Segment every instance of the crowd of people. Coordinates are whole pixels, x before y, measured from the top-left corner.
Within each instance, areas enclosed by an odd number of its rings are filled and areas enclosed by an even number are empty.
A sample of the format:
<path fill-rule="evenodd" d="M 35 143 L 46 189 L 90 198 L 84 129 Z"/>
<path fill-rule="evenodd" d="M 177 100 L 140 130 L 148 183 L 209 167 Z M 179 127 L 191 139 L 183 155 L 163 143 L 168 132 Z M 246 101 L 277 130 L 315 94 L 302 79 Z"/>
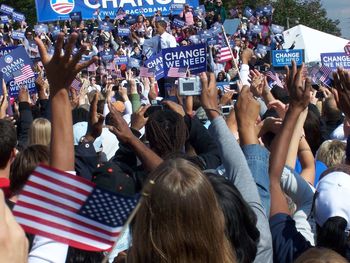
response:
<path fill-rule="evenodd" d="M 346 70 L 340 69 L 333 73 L 331 85 L 313 84 L 304 64 L 298 67 L 295 62 L 273 77 L 265 72 L 271 68 L 268 52 L 282 48 L 283 36 L 272 27 L 272 11 L 255 12 L 248 18 L 245 9 L 224 10 L 221 0 L 207 0 L 203 9 L 193 8 L 186 4 L 179 15 L 162 16 L 159 11 L 152 17 L 138 16 L 130 25 L 125 14 L 119 14 L 114 20 L 107 16 L 102 19 L 97 9 L 95 21 L 66 21 L 48 25 L 48 31 L 38 33 L 25 23 L 12 23 L 0 24 L 0 48 L 23 45 L 34 64 L 37 92 L 31 93 L 21 84 L 18 97 L 9 99 L 8 83 L 2 81 L 0 117 L 0 258 L 2 262 L 100 262 L 107 256 L 109 262 L 237 262 L 242 263 L 259 262 L 327 262 L 344 263 L 350 260 L 350 199 L 350 75 Z M 129 197 L 141 194 L 141 198 L 129 226 L 131 243 L 122 251 L 94 252 L 78 249 L 62 241 L 23 231 L 10 211 L 15 207 L 30 176 L 39 163 L 89 180 L 114 193 Z M 139 67 L 127 64 L 116 65 L 115 60 L 122 55 L 139 60 L 141 66 L 149 57 L 143 45 L 150 39 L 157 39 L 159 44 L 155 53 L 166 48 L 206 43 L 208 52 L 208 72 L 200 72 L 201 96 L 183 96 L 178 93 L 177 81 L 167 87 L 167 78 L 141 77 Z M 219 31 L 213 43 L 202 37 L 203 31 L 216 32 L 225 20 L 238 17 L 241 21 L 234 35 Z M 220 51 L 227 38 L 233 55 L 228 61 L 220 62 Z M 235 81 L 237 88 L 230 90 L 219 90 L 216 83 Z M 12 38 L 12 32 L 22 30 L 26 37 L 20 40 Z M 127 27 L 131 30 L 127 36 L 120 36 L 118 29 Z M 77 80 L 82 84 L 78 89 L 71 84 Z M 184 26 L 178 28 L 176 20 L 184 21 Z M 99 26 L 107 22 L 111 30 Z"/>

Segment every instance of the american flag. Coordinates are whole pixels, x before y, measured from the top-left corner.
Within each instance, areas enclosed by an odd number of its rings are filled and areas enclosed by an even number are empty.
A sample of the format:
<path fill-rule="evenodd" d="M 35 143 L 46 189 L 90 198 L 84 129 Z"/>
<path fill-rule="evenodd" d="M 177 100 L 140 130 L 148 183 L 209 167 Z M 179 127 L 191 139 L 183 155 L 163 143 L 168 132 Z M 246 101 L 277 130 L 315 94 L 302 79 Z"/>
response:
<path fill-rule="evenodd" d="M 90 72 L 95 72 L 97 69 L 96 65 L 94 64 L 96 63 L 92 63 L 92 64 L 88 66 L 87 71 Z"/>
<path fill-rule="evenodd" d="M 25 66 L 21 68 L 21 69 L 14 72 L 13 73 L 14 79 L 16 83 L 19 83 L 28 79 L 32 77 L 34 77 L 34 73 L 30 65 L 25 65 Z"/>
<path fill-rule="evenodd" d="M 137 198 L 128 198 L 106 191 L 95 186 L 95 184 L 83 178 L 63 172 L 47 166 L 39 165 L 31 175 L 20 194 L 17 202 L 13 210 L 16 220 L 23 228 L 28 233 L 39 235 L 61 242 L 80 249 L 94 251 L 101 251 L 110 249 L 113 245 L 129 215 L 137 203 Z"/>
<path fill-rule="evenodd" d="M 283 85 L 277 73 L 273 73 L 272 71 L 268 71 L 267 73 L 266 71 L 266 76 L 275 82 L 274 84 L 282 88 L 283 88 Z"/>
<path fill-rule="evenodd" d="M 154 68 L 140 67 L 140 71 L 139 76 L 142 77 L 153 77 L 155 76 L 155 72 Z"/>
<path fill-rule="evenodd" d="M 320 81 L 324 83 L 328 81 L 329 80 L 329 76 L 332 72 L 332 70 L 326 66 L 322 66 L 319 71 L 322 73 L 322 74 L 319 79 Z"/>
<path fill-rule="evenodd" d="M 230 47 L 226 46 L 225 47 L 221 47 L 219 55 L 219 62 L 222 63 L 232 60 L 231 52 L 230 51 Z"/>
<path fill-rule="evenodd" d="M 82 83 L 79 79 L 75 78 L 72 83 L 71 86 L 73 88 L 78 91 L 80 91 L 82 84 Z"/>
<path fill-rule="evenodd" d="M 344 49 L 345 53 L 349 56 L 350 56 L 350 41 L 345 45 Z"/>
<path fill-rule="evenodd" d="M 187 74 L 187 68 L 180 68 L 174 67 L 170 67 L 167 75 L 168 77 L 181 78 L 185 78 Z"/>

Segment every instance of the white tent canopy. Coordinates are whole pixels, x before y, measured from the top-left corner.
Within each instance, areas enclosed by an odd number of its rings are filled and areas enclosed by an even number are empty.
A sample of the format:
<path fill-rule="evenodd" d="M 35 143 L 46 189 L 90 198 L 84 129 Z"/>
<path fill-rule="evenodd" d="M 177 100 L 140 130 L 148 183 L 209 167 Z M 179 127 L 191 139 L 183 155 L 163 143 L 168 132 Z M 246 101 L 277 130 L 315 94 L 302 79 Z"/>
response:
<path fill-rule="evenodd" d="M 344 46 L 350 41 L 345 39 L 329 34 L 307 27 L 303 25 L 298 25 L 283 32 L 285 42 L 283 46 L 284 48 L 288 48 L 292 46 L 292 45 L 295 40 L 295 45 L 294 49 L 305 49 L 305 63 L 315 62 L 319 62 L 321 59 L 319 54 L 323 53 L 344 52 Z"/>

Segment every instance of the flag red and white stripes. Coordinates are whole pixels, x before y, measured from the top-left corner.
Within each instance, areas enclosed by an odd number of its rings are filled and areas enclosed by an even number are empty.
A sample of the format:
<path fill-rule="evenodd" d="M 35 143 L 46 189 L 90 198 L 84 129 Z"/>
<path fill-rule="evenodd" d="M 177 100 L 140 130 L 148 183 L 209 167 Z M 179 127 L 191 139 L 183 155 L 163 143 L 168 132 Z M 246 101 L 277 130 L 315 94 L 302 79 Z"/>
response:
<path fill-rule="evenodd" d="M 230 47 L 226 47 L 228 46 L 224 47 L 221 47 L 219 55 L 219 62 L 222 63 L 232 60 L 231 52 L 230 51 Z"/>
<path fill-rule="evenodd" d="M 153 68 L 141 67 L 140 66 L 140 71 L 139 76 L 142 77 L 153 77 L 155 76 L 155 72 Z"/>
<path fill-rule="evenodd" d="M 349 56 L 350 56 L 350 41 L 345 45 L 344 49 L 345 53 Z"/>
<path fill-rule="evenodd" d="M 73 88 L 78 91 L 81 89 L 82 83 L 79 79 L 75 78 L 72 83 L 71 86 Z"/>
<path fill-rule="evenodd" d="M 323 65 L 320 69 L 321 70 L 319 70 L 322 74 L 319 79 L 320 81 L 324 83 L 328 80 L 330 75 L 332 72 L 332 70 L 328 67 Z"/>
<path fill-rule="evenodd" d="M 34 73 L 30 65 L 26 65 L 19 70 L 20 71 L 13 72 L 15 82 L 18 83 L 19 83 L 28 79 L 32 77 L 34 77 Z"/>
<path fill-rule="evenodd" d="M 121 226 L 113 227 L 101 223 L 83 216 L 78 213 L 94 189 L 94 183 L 80 177 L 76 176 L 45 166 L 38 166 L 29 179 L 21 193 L 14 209 L 13 213 L 17 221 L 23 228 L 26 232 L 43 236 L 59 241 L 84 250 L 100 251 L 109 249 L 113 244 L 115 240 L 122 228 Z"/>
<path fill-rule="evenodd" d="M 182 68 L 170 67 L 167 75 L 168 77 L 181 78 L 185 78 L 187 74 L 187 68 Z"/>
<path fill-rule="evenodd" d="M 279 86 L 279 87 L 283 88 L 283 84 L 278 76 L 278 74 L 276 73 L 271 72 L 273 71 L 268 71 L 266 74 L 266 76 L 270 78 L 271 80 L 275 81 L 275 85 Z"/>

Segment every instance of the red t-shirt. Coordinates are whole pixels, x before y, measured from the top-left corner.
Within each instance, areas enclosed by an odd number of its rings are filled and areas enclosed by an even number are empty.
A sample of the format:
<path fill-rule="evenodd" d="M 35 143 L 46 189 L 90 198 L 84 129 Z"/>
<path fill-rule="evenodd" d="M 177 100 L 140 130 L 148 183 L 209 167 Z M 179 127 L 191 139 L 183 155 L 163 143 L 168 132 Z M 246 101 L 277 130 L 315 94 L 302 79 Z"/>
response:
<path fill-rule="evenodd" d="M 9 198 L 11 196 L 10 187 L 10 182 L 9 178 L 1 177 L 0 178 L 0 187 L 4 192 L 5 198 Z"/>

